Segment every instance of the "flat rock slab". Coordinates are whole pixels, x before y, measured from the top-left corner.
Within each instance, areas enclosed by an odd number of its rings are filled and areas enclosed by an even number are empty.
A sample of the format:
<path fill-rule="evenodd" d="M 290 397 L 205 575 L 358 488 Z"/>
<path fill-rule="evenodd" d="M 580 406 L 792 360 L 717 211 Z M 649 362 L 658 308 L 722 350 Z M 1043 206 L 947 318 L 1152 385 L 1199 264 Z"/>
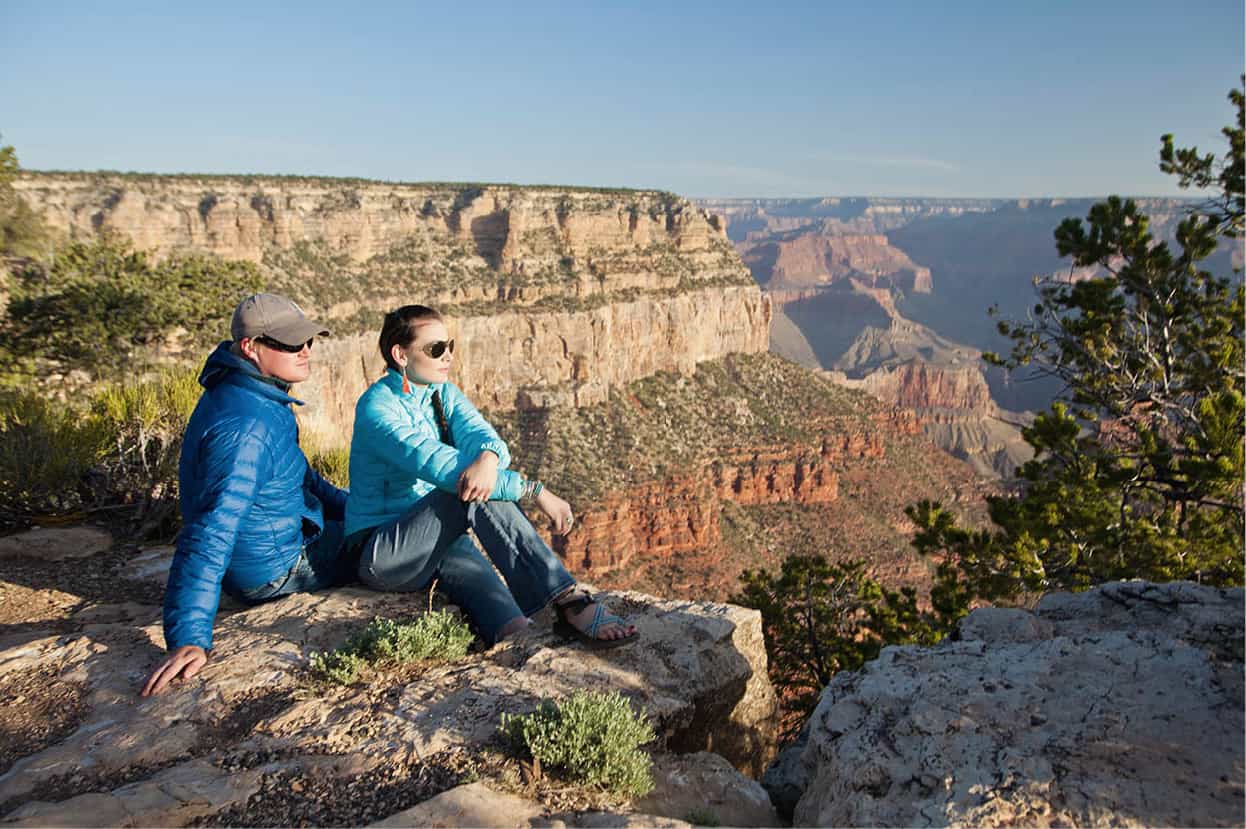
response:
<path fill-rule="evenodd" d="M 794 780 L 804 790 L 793 815 L 795 825 L 973 826 L 1092 825 L 1135 826 L 1225 826 L 1242 824 L 1246 768 L 1242 648 L 1243 590 L 1218 590 L 1186 583 L 1162 585 L 1123 581 L 1077 594 L 1052 594 L 1030 611 L 993 609 L 973 612 L 959 627 L 959 639 L 932 647 L 890 647 L 860 671 L 838 674 L 822 694 Z"/>
<path fill-rule="evenodd" d="M 159 607 L 123 603 L 82 608 L 73 633 L 29 630 L 0 652 L 0 683 L 38 671 L 59 687 L 73 689 L 73 718 L 0 770 L 0 821 L 51 824 L 177 825 L 234 807 L 240 815 L 259 784 L 256 769 L 295 773 L 331 759 L 360 773 L 385 762 L 417 763 L 444 750 L 468 750 L 495 739 L 501 714 L 532 711 L 543 697 L 562 697 L 580 689 L 620 691 L 653 722 L 663 745 L 728 751 L 735 766 L 755 764 L 774 741 L 775 697 L 768 681 L 758 612 L 722 604 L 665 601 L 630 593 L 603 594 L 605 602 L 633 620 L 643 636 L 638 644 L 599 654 L 556 638 L 545 621 L 491 651 L 350 687 L 318 685 L 307 670 L 312 653 L 332 650 L 375 617 L 412 618 L 424 610 L 426 597 L 349 588 L 294 596 L 218 617 L 212 658 L 201 674 L 154 698 L 140 699 L 137 692 L 163 655 Z"/>
<path fill-rule="evenodd" d="M 78 526 L 58 528 L 37 528 L 21 533 L 0 538 L 0 557 L 13 557 L 18 556 L 55 561 L 88 557 L 112 548 L 113 539 L 110 534 L 95 528 Z"/>
<path fill-rule="evenodd" d="M 482 783 L 477 782 L 457 787 L 372 825 L 376 827 L 428 827 L 432 829 L 443 829 L 447 827 L 479 827 L 483 829 L 527 829 L 531 820 L 543 814 L 543 808 L 538 804 L 512 794 L 493 791 Z"/>
<path fill-rule="evenodd" d="M 120 577 L 129 581 L 146 582 L 166 586 L 175 550 L 172 545 L 162 545 L 143 549 L 126 563 L 119 573 Z"/>

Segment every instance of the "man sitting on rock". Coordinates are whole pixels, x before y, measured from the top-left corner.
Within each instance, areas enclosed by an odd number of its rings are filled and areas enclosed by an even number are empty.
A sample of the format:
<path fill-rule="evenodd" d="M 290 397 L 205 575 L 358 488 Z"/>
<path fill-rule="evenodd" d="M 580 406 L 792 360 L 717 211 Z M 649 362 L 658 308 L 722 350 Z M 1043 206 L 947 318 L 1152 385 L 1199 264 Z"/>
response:
<path fill-rule="evenodd" d="M 206 663 L 221 590 L 244 603 L 255 603 L 296 592 L 315 590 L 355 580 L 357 565 L 343 549 L 343 524 L 347 493 L 327 482 L 309 465 L 298 444 L 298 427 L 290 404 L 302 403 L 289 395 L 290 385 L 308 379 L 313 338 L 329 334 L 285 297 L 259 293 L 245 298 L 235 310 L 231 325 L 232 342 L 222 342 L 208 358 L 199 378 L 204 390 L 186 428 L 179 466 L 180 498 L 183 527 L 178 537 L 164 604 L 164 629 L 168 655 L 142 688 L 143 697 L 162 691 L 172 680 L 196 676 Z"/>

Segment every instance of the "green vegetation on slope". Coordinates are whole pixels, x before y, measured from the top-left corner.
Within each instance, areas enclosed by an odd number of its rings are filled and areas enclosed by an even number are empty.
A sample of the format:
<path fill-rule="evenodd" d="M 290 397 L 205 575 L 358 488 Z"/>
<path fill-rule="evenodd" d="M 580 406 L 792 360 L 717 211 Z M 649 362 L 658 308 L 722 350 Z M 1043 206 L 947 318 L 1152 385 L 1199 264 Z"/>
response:
<path fill-rule="evenodd" d="M 770 354 L 735 354 L 699 365 L 692 377 L 663 372 L 633 383 L 624 390 L 612 392 L 607 402 L 589 407 L 489 414 L 492 421 L 515 451 L 514 466 L 543 479 L 576 505 L 590 504 L 609 491 L 684 474 L 697 474 L 701 466 L 751 447 L 804 447 L 811 456 L 819 450 L 825 433 L 867 427 L 870 415 L 884 408 L 870 396 L 837 386 L 796 365 Z"/>
<path fill-rule="evenodd" d="M 83 370 L 94 378 L 117 378 L 141 371 L 152 346 L 167 343 L 171 336 L 181 338 L 180 345 L 198 353 L 220 337 L 239 298 L 260 289 L 260 274 L 251 263 L 226 261 L 210 255 L 183 254 L 158 262 L 121 239 L 105 237 L 89 242 L 72 242 L 58 249 L 48 265 L 30 262 L 16 274 L 0 334 L 0 347 L 14 358 L 0 379 L 23 384 L 49 371 Z"/>

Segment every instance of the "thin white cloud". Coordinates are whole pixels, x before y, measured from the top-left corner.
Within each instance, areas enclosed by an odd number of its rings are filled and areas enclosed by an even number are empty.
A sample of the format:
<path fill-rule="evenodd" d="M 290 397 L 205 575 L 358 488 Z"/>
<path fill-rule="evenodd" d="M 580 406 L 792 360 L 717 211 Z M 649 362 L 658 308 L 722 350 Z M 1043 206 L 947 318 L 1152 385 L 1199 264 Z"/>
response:
<path fill-rule="evenodd" d="M 898 157 L 845 154 L 832 151 L 821 151 L 808 154 L 807 158 L 824 163 L 856 164 L 870 166 L 933 169 L 945 172 L 960 173 L 961 169 L 958 165 L 941 160 L 916 157 Z"/>
<path fill-rule="evenodd" d="M 634 164 L 629 169 L 660 174 L 664 177 L 681 178 L 693 177 L 704 180 L 715 180 L 729 185 L 732 192 L 751 192 L 750 188 L 778 192 L 793 196 L 816 195 L 833 190 L 835 185 L 832 180 L 819 176 L 799 175 L 777 169 L 717 162 L 689 161 L 683 162 Z"/>

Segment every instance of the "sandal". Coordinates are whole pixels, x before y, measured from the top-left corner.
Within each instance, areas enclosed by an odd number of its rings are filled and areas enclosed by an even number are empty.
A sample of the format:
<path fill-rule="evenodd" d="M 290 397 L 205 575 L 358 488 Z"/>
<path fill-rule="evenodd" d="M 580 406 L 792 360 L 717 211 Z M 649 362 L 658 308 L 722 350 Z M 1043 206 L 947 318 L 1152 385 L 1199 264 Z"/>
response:
<path fill-rule="evenodd" d="M 553 625 L 554 632 L 566 639 L 577 639 L 591 649 L 608 649 L 628 644 L 640 637 L 637 630 L 626 636 L 613 639 L 604 639 L 596 636 L 602 627 L 612 624 L 625 626 L 630 623 L 616 615 L 608 613 L 602 605 L 589 593 L 582 593 L 577 597 L 562 603 L 554 602 L 554 609 L 558 620 Z M 582 629 L 573 624 L 568 617 L 568 613 L 577 613 L 594 604 L 597 606 L 592 621 Z"/>

